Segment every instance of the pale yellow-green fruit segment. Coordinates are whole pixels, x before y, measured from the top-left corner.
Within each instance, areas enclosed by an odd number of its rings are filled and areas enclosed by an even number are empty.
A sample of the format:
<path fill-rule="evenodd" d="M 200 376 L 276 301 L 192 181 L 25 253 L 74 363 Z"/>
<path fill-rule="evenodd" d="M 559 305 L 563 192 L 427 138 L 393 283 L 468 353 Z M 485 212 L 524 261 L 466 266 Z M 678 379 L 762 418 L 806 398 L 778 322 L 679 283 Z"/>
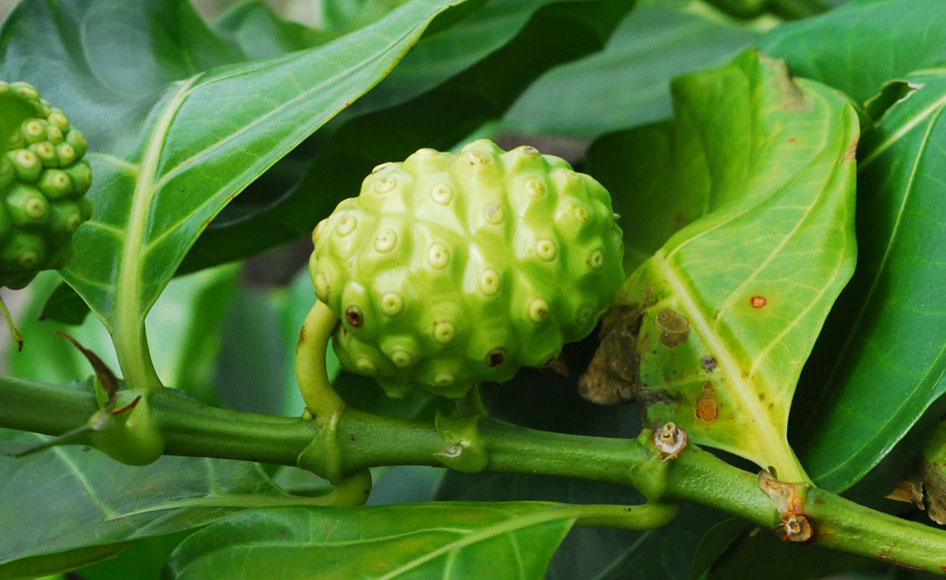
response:
<path fill-rule="evenodd" d="M 447 397 L 461 397 L 480 381 L 506 381 L 522 366 L 540 366 L 557 359 L 564 344 L 590 334 L 599 317 L 616 296 L 624 280 L 622 234 L 607 191 L 590 176 L 575 172 L 566 161 L 525 146 L 505 152 L 487 139 L 468 144 L 457 154 L 421 149 L 401 163 L 383 163 L 364 180 L 359 197 L 346 199 L 316 228 L 310 266 L 317 296 L 342 319 L 333 341 L 342 366 L 353 372 L 374 377 L 390 396 L 403 396 L 417 386 Z"/>
<path fill-rule="evenodd" d="M 8 83 L 0 81 L 0 94 L 13 96 L 28 106 L 33 114 L 13 131 L 5 154 L 0 157 L 0 286 L 20 288 L 28 284 L 39 271 L 63 267 L 72 255 L 71 243 L 74 232 L 91 217 L 92 205 L 85 195 L 91 185 L 91 170 L 89 164 L 82 159 L 88 149 L 84 135 L 71 126 L 65 114 L 42 99 L 34 87 L 26 83 Z"/>

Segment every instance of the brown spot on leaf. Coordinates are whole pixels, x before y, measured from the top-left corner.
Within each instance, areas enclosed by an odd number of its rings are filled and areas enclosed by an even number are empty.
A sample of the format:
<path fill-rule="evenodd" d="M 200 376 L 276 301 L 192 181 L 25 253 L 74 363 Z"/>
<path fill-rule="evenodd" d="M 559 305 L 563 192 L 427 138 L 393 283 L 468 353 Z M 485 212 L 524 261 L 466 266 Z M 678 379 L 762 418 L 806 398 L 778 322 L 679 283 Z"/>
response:
<path fill-rule="evenodd" d="M 687 340 L 689 335 L 689 324 L 686 318 L 671 309 L 663 309 L 657 316 L 656 322 L 661 329 L 661 333 L 659 337 L 659 342 L 668 348 L 673 348 L 681 344 Z"/>
<path fill-rule="evenodd" d="M 785 61 L 777 61 L 777 66 L 781 69 L 774 79 L 780 94 L 780 105 L 787 111 L 806 111 L 811 109 L 812 103 L 801 88 L 795 81 L 787 67 Z"/>
<path fill-rule="evenodd" d="M 763 296 L 757 295 L 750 298 L 750 303 L 753 308 L 759 309 L 765 307 L 767 304 L 767 299 Z"/>
<path fill-rule="evenodd" d="M 718 418 L 719 410 L 718 397 L 710 382 L 706 381 L 703 386 L 703 390 L 696 404 L 696 415 L 699 420 L 706 422 L 713 422 Z"/>
<path fill-rule="evenodd" d="M 700 363 L 703 369 L 707 372 L 713 372 L 717 367 L 717 362 L 715 358 L 711 355 L 707 355 L 701 358 Z"/>
<path fill-rule="evenodd" d="M 579 394 L 585 399 L 600 404 L 616 404 L 633 399 L 633 385 L 638 379 L 637 375 L 640 361 L 637 352 L 637 337 L 640 329 L 643 312 L 639 306 L 618 304 L 610 308 L 604 317 L 599 335 L 601 342 L 587 370 L 579 380 Z"/>
<path fill-rule="evenodd" d="M 859 138 L 855 136 L 850 144 L 846 152 L 841 160 L 842 162 L 851 160 L 856 159 L 856 155 L 858 144 Z"/>
<path fill-rule="evenodd" d="M 792 144 L 797 143 L 798 140 L 797 137 L 792 137 L 788 139 L 788 143 Z"/>

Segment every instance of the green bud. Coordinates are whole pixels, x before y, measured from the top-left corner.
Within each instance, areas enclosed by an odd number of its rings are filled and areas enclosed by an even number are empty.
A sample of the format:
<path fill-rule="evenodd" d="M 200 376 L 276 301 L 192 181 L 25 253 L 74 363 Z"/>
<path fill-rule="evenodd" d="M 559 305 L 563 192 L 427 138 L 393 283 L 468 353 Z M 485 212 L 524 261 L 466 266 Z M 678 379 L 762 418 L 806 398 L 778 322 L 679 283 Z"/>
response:
<path fill-rule="evenodd" d="M 51 143 L 47 141 L 43 141 L 30 145 L 28 149 L 34 153 L 40 160 L 44 167 L 55 167 L 59 164 L 59 159 L 57 155 L 56 147 Z"/>
<path fill-rule="evenodd" d="M 75 190 L 69 174 L 61 170 L 50 170 L 44 172 L 37 185 L 40 190 L 48 199 L 53 200 L 59 199 L 71 196 Z"/>
<path fill-rule="evenodd" d="M 61 111 L 57 109 L 53 109 L 48 117 L 48 121 L 64 133 L 70 129 L 70 124 L 67 116 Z"/>
<path fill-rule="evenodd" d="M 62 143 L 56 146 L 56 152 L 58 156 L 60 165 L 64 167 L 73 164 L 78 157 L 78 153 L 72 145 L 67 142 L 66 143 Z"/>
<path fill-rule="evenodd" d="M 59 202 L 52 206 L 50 219 L 49 230 L 51 235 L 60 239 L 70 239 L 72 235 L 85 220 L 78 204 L 67 202 Z"/>
<path fill-rule="evenodd" d="M 66 142 L 72 146 L 76 153 L 77 157 L 81 158 L 85 155 L 88 149 L 88 144 L 83 134 L 79 130 L 73 129 L 68 132 L 66 138 Z"/>
<path fill-rule="evenodd" d="M 34 270 L 45 260 L 47 253 L 46 244 L 42 237 L 36 234 L 17 232 L 8 240 L 4 244 L 0 252 L 0 270 L 14 272 L 29 272 Z"/>
<path fill-rule="evenodd" d="M 33 182 L 37 180 L 43 169 L 42 162 L 36 154 L 28 149 L 17 149 L 8 151 L 6 156 L 13 164 L 18 180 L 24 182 Z"/>
<path fill-rule="evenodd" d="M 44 122 L 39 119 L 34 118 L 24 121 L 21 125 L 21 133 L 28 144 L 33 144 L 44 140 L 46 133 L 46 127 Z"/>
<path fill-rule="evenodd" d="M 30 185 L 16 184 L 11 189 L 6 199 L 6 208 L 15 224 L 19 226 L 46 224 L 49 220 L 49 204 L 40 191 Z"/>
<path fill-rule="evenodd" d="M 91 168 L 87 161 L 81 161 L 64 170 L 71 178 L 76 192 L 80 195 L 84 194 L 89 188 L 91 184 Z"/>

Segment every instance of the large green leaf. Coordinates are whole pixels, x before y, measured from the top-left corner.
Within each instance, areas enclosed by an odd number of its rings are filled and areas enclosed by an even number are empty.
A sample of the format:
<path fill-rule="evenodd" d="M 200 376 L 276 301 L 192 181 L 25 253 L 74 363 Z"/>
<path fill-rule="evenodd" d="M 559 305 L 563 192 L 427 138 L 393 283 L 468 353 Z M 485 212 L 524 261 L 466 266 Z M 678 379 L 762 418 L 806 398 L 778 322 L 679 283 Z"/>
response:
<path fill-rule="evenodd" d="M 920 69 L 946 63 L 946 4 L 937 0 L 853 0 L 818 17 L 780 26 L 761 39 L 758 45 L 764 52 L 787 60 L 794 74 L 817 80 L 846 92 L 860 104 L 877 94 L 883 83 Z"/>
<path fill-rule="evenodd" d="M 304 509 L 294 508 L 255 510 L 221 521 L 189 537 L 173 552 L 166 569 L 168 576 L 179 579 L 216 577 L 233 579 L 274 577 L 375 578 L 482 578 L 495 576 L 497 570 L 504 570 L 507 578 L 541 578 L 553 553 L 575 520 L 574 509 L 560 504 L 524 503 L 430 503 L 417 505 L 356 508 Z"/>
<path fill-rule="evenodd" d="M 7 21 L 0 36 L 2 77 L 29 80 L 68 113 L 89 137 L 95 182 L 90 195 L 98 208 L 91 221 L 75 234 L 75 256 L 64 275 L 113 334 L 126 378 L 138 384 L 157 381 L 149 369 L 143 319 L 200 233 L 229 200 L 301 141 L 379 81 L 394 66 L 437 13 L 460 0 L 413 0 L 365 29 L 320 47 L 268 60 L 232 65 L 241 55 L 211 33 L 184 0 L 152 0 L 133 5 L 119 0 L 58 3 L 35 0 L 22 4 Z"/>
<path fill-rule="evenodd" d="M 576 578 L 587 578 L 615 580 L 627 578 L 652 578 L 685 579 L 689 570 L 693 553 L 705 531 L 721 517 L 717 512 L 697 505 L 687 505 L 669 524 L 656 529 L 636 531 L 598 527 L 580 527 L 572 529 L 555 554 L 546 576 L 550 580 L 568 580 Z M 639 503 L 643 498 L 629 487 L 573 479 L 513 474 L 467 474 L 450 471 L 445 476 L 436 499 L 454 501 L 551 501 L 573 503 Z"/>
<path fill-rule="evenodd" d="M 0 455 L 0 529 L 6 530 L 0 537 L 0 577 L 33 576 L 69 569 L 113 555 L 127 542 L 199 527 L 244 509 L 280 505 L 304 505 L 313 503 L 313 499 L 290 496 L 274 485 L 257 464 L 212 459 L 165 457 L 146 467 L 125 466 L 98 452 L 72 447 L 55 447 L 48 451 L 18 459 Z M 6 447 L 15 444 L 23 448 L 45 440 L 44 436 L 1 430 L 0 437 Z"/>
<path fill-rule="evenodd" d="M 946 137 L 941 120 L 946 99 L 946 71 L 934 67 L 946 61 L 946 3 L 921 0 L 853 1 L 821 17 L 778 28 L 760 42 L 763 47 L 787 59 L 794 72 L 822 81 L 847 92 L 861 103 L 880 92 L 883 84 L 895 80 L 865 109 L 877 118 L 858 148 L 858 211 L 859 267 L 832 314 L 801 379 L 791 429 L 804 463 L 817 484 L 836 490 L 847 489 L 881 461 L 924 415 L 924 411 L 946 392 L 946 351 L 946 297 L 942 282 L 946 274 L 946 240 L 942 218 L 946 213 L 942 192 L 946 165 L 943 161 Z"/>
<path fill-rule="evenodd" d="M 282 186 L 260 191 L 259 202 L 228 223 L 214 224 L 205 232 L 183 266 L 191 270 L 242 257 L 311 232 L 312 225 L 327 215 L 342 198 L 356 194 L 363 178 L 379 163 L 402 159 L 422 146 L 448 150 L 487 121 L 499 119 L 528 85 L 549 68 L 599 50 L 633 3 L 622 0 L 583 0 L 575 2 L 553 2 L 549 0 L 496 0 L 453 27 L 424 39 L 380 86 L 356 104 L 341 125 L 338 118 L 330 135 L 321 140 L 302 182 L 284 178 Z M 418 93 L 418 87 L 433 88 L 406 101 Z"/>
<path fill-rule="evenodd" d="M 688 72 L 722 65 L 755 40 L 761 32 L 756 27 L 735 23 L 703 3 L 690 0 L 661 0 L 640 5 L 627 16 L 615 31 L 606 47 L 599 53 L 553 69 L 531 85 L 505 116 L 504 124 L 510 129 L 531 133 L 550 133 L 590 137 L 623 128 L 644 124 L 668 117 L 672 114 L 669 85 L 672 78 Z"/>
<path fill-rule="evenodd" d="M 942 193 L 946 166 L 942 155 L 946 147 L 946 128 L 941 121 L 946 102 L 946 70 L 906 76 L 916 90 L 906 99 L 892 106 L 861 144 L 858 193 L 861 264 L 829 326 L 803 386 L 810 399 L 800 408 L 799 425 L 805 462 L 820 485 L 834 489 L 846 489 L 880 461 L 897 441 L 904 437 L 932 403 L 946 392 L 946 292 L 942 283 L 946 276 L 946 230 L 943 226 L 946 207 Z"/>
<path fill-rule="evenodd" d="M 853 230 L 854 148 L 858 135 L 857 117 L 842 95 L 818 83 L 792 79 L 781 63 L 749 50 L 724 69 L 682 77 L 672 85 L 676 114 L 674 128 L 663 131 L 654 149 L 669 157 L 654 168 L 647 157 L 624 156 L 624 163 L 642 168 L 635 173 L 654 183 L 644 191 L 673 193 L 665 213 L 689 204 L 685 219 L 701 212 L 706 214 L 677 232 L 627 280 L 621 301 L 625 306 L 608 315 L 633 337 L 632 356 L 618 349 L 635 397 L 647 407 L 646 418 L 651 424 L 674 420 L 696 441 L 736 453 L 763 466 L 776 466 L 781 477 L 791 480 L 805 477 L 786 440 L 788 415 L 797 378 L 831 305 L 852 272 L 855 255 Z M 653 198 L 617 202 L 622 215 L 647 215 L 633 210 L 633 203 L 654 204 Z"/>

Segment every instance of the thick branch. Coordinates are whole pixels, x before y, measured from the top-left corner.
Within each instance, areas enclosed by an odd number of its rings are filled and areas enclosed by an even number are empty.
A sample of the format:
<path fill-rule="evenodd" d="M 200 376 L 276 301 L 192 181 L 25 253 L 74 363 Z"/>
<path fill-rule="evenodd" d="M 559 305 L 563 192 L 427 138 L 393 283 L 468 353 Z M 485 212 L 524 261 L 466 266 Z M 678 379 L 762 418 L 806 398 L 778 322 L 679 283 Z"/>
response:
<path fill-rule="evenodd" d="M 335 441 L 346 472 L 353 473 L 373 465 L 444 465 L 489 471 L 567 476 L 634 485 L 654 501 L 689 501 L 713 507 L 771 529 L 786 525 L 785 507 L 761 489 L 759 477 L 740 470 L 691 445 L 678 456 L 662 461 L 650 437 L 628 440 L 558 434 L 527 429 L 488 419 L 471 418 L 466 426 L 452 419 L 447 428 L 419 421 L 384 418 L 346 408 L 335 430 Z M 294 465 L 303 452 L 318 453 L 310 444 L 321 435 L 316 421 L 268 416 L 213 408 L 188 399 L 170 388 L 154 393 L 150 406 L 166 440 L 166 453 L 177 455 L 227 458 Z M 777 482 L 768 485 L 787 486 L 791 515 L 804 517 L 811 527 L 810 543 L 891 561 L 939 574 L 946 574 L 946 532 L 871 510 L 824 491 Z M 97 408 L 92 394 L 75 388 L 2 377 L 0 381 L 0 427 L 58 435 L 82 425 Z"/>

